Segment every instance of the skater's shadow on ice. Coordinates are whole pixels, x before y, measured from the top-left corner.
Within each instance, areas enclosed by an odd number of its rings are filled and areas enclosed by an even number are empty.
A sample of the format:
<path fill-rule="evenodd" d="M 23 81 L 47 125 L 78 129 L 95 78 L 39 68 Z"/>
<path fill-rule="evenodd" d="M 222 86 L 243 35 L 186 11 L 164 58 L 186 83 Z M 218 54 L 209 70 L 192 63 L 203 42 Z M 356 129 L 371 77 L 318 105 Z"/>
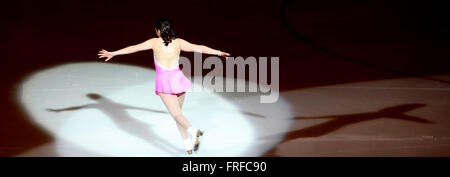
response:
<path fill-rule="evenodd" d="M 417 108 L 425 106 L 425 104 L 404 104 L 401 105 L 385 108 L 375 112 L 361 113 L 357 114 L 337 115 L 333 115 L 313 117 L 296 117 L 292 119 L 297 120 L 320 119 L 331 119 L 331 120 L 312 126 L 297 130 L 292 131 L 278 135 L 271 135 L 261 138 L 264 139 L 270 139 L 282 136 L 285 138 L 279 144 L 286 142 L 299 138 L 312 137 L 318 137 L 324 135 L 341 128 L 349 125 L 354 124 L 365 121 L 368 121 L 376 119 L 385 118 L 400 120 L 409 121 L 428 124 L 434 124 L 434 122 L 419 117 L 411 116 L 404 113 Z"/>
<path fill-rule="evenodd" d="M 85 96 L 91 99 L 96 101 L 98 103 L 94 103 L 83 105 L 59 109 L 46 109 L 52 112 L 73 111 L 83 109 L 97 109 L 101 111 L 107 115 L 114 123 L 118 128 L 124 131 L 153 145 L 160 149 L 164 149 L 169 153 L 175 156 L 180 154 L 183 150 L 173 146 L 173 145 L 162 139 L 155 134 L 147 123 L 143 122 L 131 117 L 127 112 L 126 109 L 132 109 L 157 113 L 163 113 L 167 114 L 167 112 L 165 111 L 156 110 L 131 106 L 115 102 L 98 94 L 94 93 L 90 93 Z"/>

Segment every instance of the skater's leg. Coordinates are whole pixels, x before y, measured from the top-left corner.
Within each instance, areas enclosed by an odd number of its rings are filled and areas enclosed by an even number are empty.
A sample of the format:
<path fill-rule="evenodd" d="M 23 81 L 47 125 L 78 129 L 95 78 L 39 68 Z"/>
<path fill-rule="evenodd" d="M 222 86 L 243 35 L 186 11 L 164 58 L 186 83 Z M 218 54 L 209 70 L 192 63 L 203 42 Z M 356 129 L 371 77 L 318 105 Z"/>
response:
<path fill-rule="evenodd" d="M 181 110 L 184 102 L 185 95 L 185 92 L 178 94 L 177 96 L 180 107 Z"/>
<path fill-rule="evenodd" d="M 187 137 L 186 133 L 183 133 L 187 128 L 191 127 L 191 124 L 190 123 L 182 113 L 179 101 L 177 96 L 175 95 L 174 95 L 162 93 L 159 94 L 163 102 L 171 115 L 175 120 L 179 129 L 179 130 L 182 128 L 185 130 L 180 132 L 183 138 L 184 139 L 188 138 Z"/>
<path fill-rule="evenodd" d="M 184 139 L 188 138 L 187 133 L 187 129 L 182 126 L 177 122 L 177 126 L 180 133 L 183 138 Z M 180 108 L 182 110 L 183 103 L 184 101 L 185 93 L 184 93 L 177 95 L 177 96 Z"/>

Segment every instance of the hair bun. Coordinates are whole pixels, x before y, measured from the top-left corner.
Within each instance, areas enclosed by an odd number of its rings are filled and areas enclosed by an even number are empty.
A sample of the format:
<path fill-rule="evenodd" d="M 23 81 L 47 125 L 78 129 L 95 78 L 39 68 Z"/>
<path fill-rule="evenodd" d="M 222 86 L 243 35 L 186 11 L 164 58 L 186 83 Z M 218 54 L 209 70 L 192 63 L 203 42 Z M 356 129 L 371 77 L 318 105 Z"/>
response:
<path fill-rule="evenodd" d="M 174 39 L 176 39 L 176 35 L 174 31 L 173 27 L 169 19 L 164 17 L 156 20 L 154 24 L 155 28 L 156 29 L 160 30 L 161 34 L 161 38 L 163 39 L 166 46 Z"/>

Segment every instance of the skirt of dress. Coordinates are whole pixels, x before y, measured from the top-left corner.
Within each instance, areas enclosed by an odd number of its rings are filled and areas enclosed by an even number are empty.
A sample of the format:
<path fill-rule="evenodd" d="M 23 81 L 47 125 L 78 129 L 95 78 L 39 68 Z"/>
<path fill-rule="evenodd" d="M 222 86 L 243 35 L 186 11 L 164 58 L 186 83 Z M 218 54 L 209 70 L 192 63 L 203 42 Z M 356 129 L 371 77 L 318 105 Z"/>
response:
<path fill-rule="evenodd" d="M 188 91 L 191 87 L 192 85 L 191 81 L 187 78 L 181 70 L 180 70 L 178 65 L 171 69 L 166 68 L 158 63 L 155 58 L 156 77 L 155 86 L 155 92 L 158 96 L 160 92 L 161 93 L 166 93 L 174 95 Z"/>

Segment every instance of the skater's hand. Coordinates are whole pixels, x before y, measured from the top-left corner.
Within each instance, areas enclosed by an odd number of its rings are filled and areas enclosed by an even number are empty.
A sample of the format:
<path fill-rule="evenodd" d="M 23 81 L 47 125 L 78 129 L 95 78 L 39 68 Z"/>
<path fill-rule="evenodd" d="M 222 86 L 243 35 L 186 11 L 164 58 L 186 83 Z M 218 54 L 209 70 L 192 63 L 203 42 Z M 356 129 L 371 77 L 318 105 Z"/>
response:
<path fill-rule="evenodd" d="M 227 57 L 231 55 L 230 54 L 225 52 L 219 51 L 219 56 L 223 57 Z"/>
<path fill-rule="evenodd" d="M 106 62 L 111 59 L 111 58 L 115 56 L 114 54 L 103 49 L 100 51 L 99 50 L 99 55 L 98 53 L 99 58 L 106 58 L 105 60 Z"/>

